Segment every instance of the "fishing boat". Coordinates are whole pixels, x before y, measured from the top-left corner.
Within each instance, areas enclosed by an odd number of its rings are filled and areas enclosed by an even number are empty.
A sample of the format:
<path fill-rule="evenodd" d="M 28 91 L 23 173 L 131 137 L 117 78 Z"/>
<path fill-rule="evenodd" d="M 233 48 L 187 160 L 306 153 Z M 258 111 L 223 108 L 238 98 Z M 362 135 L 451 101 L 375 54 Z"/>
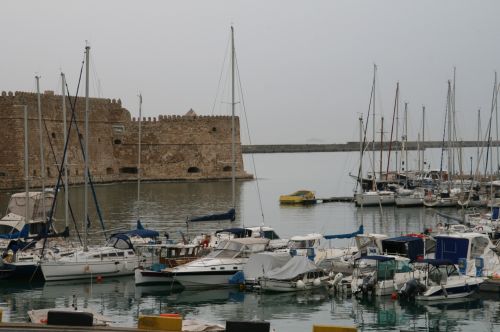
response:
<path fill-rule="evenodd" d="M 315 194 L 313 191 L 305 190 L 300 190 L 295 192 L 288 195 L 280 195 L 279 200 L 280 204 L 298 204 L 314 204 L 317 202 L 316 199 Z"/>
<path fill-rule="evenodd" d="M 230 286 L 229 280 L 233 275 L 242 270 L 251 255 L 265 250 L 269 243 L 269 239 L 259 238 L 239 238 L 220 242 L 218 247 L 206 256 L 177 267 L 164 269 L 165 276 L 170 277 L 174 280 L 180 283 L 185 287 L 219 287 Z"/>
<path fill-rule="evenodd" d="M 266 272 L 263 277 L 259 281 L 259 286 L 263 291 L 282 292 L 289 292 L 309 290 L 316 288 L 325 287 L 327 282 L 330 278 L 329 274 L 324 270 L 320 268 L 305 256 L 294 256 L 284 265 Z"/>
<path fill-rule="evenodd" d="M 479 286 L 483 283 L 484 278 L 480 277 L 472 277 L 461 274 L 457 269 L 455 265 L 451 260 L 443 259 L 423 259 L 420 263 L 425 264 L 424 273 L 423 277 L 419 278 L 414 278 L 405 283 L 398 292 L 399 296 L 403 298 L 412 298 L 423 301 L 430 301 L 452 299 L 466 297 L 479 290 Z"/>

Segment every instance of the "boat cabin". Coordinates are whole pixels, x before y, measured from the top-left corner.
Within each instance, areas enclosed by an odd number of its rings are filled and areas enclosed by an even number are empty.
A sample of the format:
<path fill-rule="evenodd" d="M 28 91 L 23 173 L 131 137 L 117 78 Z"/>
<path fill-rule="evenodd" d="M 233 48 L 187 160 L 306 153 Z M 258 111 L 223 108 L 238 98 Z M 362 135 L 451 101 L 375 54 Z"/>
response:
<path fill-rule="evenodd" d="M 226 258 L 245 257 L 249 257 L 254 253 L 262 252 L 266 249 L 269 243 L 269 239 L 257 238 L 240 238 L 238 239 L 224 240 L 219 243 L 216 249 L 206 256 L 208 258 Z"/>

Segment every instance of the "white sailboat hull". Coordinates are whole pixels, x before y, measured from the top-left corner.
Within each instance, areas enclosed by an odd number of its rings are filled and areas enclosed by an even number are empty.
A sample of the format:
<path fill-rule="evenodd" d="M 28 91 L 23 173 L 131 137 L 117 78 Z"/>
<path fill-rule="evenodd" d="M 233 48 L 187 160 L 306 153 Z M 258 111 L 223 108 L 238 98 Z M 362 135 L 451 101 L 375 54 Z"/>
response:
<path fill-rule="evenodd" d="M 422 206 L 423 204 L 423 198 L 421 197 L 407 196 L 396 196 L 395 201 L 396 206 L 400 207 L 415 206 Z"/>
<path fill-rule="evenodd" d="M 394 193 L 390 192 L 366 192 L 364 193 L 355 195 L 355 202 L 357 206 L 372 206 L 387 205 L 391 205 L 395 204 L 395 198 Z"/>
<path fill-rule="evenodd" d="M 117 276 L 132 275 L 138 264 L 136 259 L 133 260 L 109 261 L 94 262 L 96 261 L 80 262 L 64 262 L 58 261 L 47 263 L 42 263 L 41 268 L 46 281 L 64 280 L 79 279 L 83 279 L 100 276 L 104 277 L 111 276 Z"/>

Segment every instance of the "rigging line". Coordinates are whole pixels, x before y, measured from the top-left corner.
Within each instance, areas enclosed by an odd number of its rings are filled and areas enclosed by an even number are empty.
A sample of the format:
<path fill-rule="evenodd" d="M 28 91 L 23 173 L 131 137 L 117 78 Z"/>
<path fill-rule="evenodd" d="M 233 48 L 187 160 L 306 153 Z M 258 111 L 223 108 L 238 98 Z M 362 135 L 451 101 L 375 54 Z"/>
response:
<path fill-rule="evenodd" d="M 396 110 L 398 106 L 399 94 L 399 82 L 397 82 L 396 95 L 395 94 L 394 106 L 393 117 L 392 119 L 391 132 L 389 144 L 388 158 L 387 162 L 386 179 L 387 180 L 390 164 L 390 156 L 392 148 L 393 138 L 394 124 L 395 120 Z"/>
<path fill-rule="evenodd" d="M 363 133 L 363 135 L 362 154 L 361 159 L 369 145 L 366 143 L 367 139 L 367 135 L 368 126 L 370 115 L 372 102 L 374 94 L 374 90 L 375 88 L 373 84 L 372 83 L 372 87 L 369 102 L 366 121 L 365 126 Z M 358 181 L 356 182 L 355 191 L 357 191 L 357 190 L 360 180 L 362 184 L 362 180 L 361 167 L 362 160 L 360 160 L 360 164 L 358 166 Z"/>
<path fill-rule="evenodd" d="M 448 85 L 447 100 L 445 110 L 445 115 L 444 126 L 442 142 L 441 154 L 440 167 L 440 180 L 442 180 L 443 161 L 445 140 L 446 130 L 447 122 L 449 111 L 449 107 L 450 91 L 449 82 L 448 80 Z"/>
<path fill-rule="evenodd" d="M 75 95 L 75 100 L 73 104 L 69 95 L 69 89 L 66 81 L 66 89 L 70 103 L 70 107 L 72 111 L 72 115 L 71 120 L 69 125 L 67 139 L 65 143 L 63 155 L 62 160 L 64 160 L 67 152 L 69 140 L 69 133 L 71 129 L 74 117 L 75 117 L 75 111 L 76 99 L 78 95 L 78 92 L 83 71 L 84 62 L 82 60 L 82 64 L 81 68 L 77 88 Z M 54 199 L 52 203 L 51 210 L 49 214 L 49 221 L 48 219 L 49 226 L 52 221 L 53 213 L 57 199 L 57 195 L 59 186 L 61 182 L 62 176 L 62 166 L 59 170 L 55 193 L 54 194 Z M 42 256 L 46 246 L 47 236 L 44 240 L 41 252 Z M 81 244 L 82 242 L 78 232 L 77 232 Z M 77 228 L 75 221 L 75 229 Z M 71 213 L 73 211 L 70 209 Z"/>
<path fill-rule="evenodd" d="M 96 94 L 98 98 L 101 98 L 102 97 L 100 79 L 97 73 L 97 68 L 94 56 L 93 57 L 93 53 L 91 53 L 90 56 L 90 64 L 92 64 L 92 66 L 90 66 L 93 74 L 92 76 L 92 80 L 94 91 L 97 92 Z"/>
<path fill-rule="evenodd" d="M 215 97 L 211 113 L 214 114 L 215 108 L 219 94 L 220 90 L 220 86 L 222 79 L 223 74 L 228 53 L 229 46 L 231 38 L 229 37 L 227 41 L 226 48 L 224 54 L 224 56 L 220 74 Z"/>
<path fill-rule="evenodd" d="M 241 77 L 240 75 L 238 61 L 236 55 L 236 50 L 234 56 L 238 81 L 243 112 L 245 118 L 245 122 L 250 146 L 252 144 L 249 126 L 244 97 L 243 90 L 241 82 Z M 259 205 L 262 218 L 262 224 L 265 224 L 265 220 L 261 195 L 257 171 L 255 164 L 254 154 L 252 152 L 251 156 L 252 164 L 255 174 L 256 182 L 256 187 L 258 195 L 259 201 Z M 240 143 L 241 145 L 241 140 Z"/>

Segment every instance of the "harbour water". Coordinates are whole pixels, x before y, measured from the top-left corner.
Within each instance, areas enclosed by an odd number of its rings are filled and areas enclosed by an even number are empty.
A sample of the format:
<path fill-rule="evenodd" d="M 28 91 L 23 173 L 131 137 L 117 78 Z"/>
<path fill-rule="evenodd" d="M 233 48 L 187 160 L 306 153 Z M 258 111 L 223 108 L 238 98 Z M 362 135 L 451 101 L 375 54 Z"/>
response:
<path fill-rule="evenodd" d="M 141 201 L 137 202 L 136 183 L 130 183 L 95 186 L 107 229 L 134 228 L 138 215 L 146 227 L 158 230 L 162 235 L 167 231 L 172 239 L 181 239 L 181 231 L 189 236 L 226 227 L 264 225 L 272 226 L 280 236 L 284 237 L 315 232 L 327 234 L 350 233 L 358 228 L 362 220 L 366 231 L 387 234 L 393 236 L 410 232 L 422 231 L 425 227 L 434 227 L 437 221 L 433 210 L 421 208 L 397 209 L 393 207 L 365 208 L 361 219 L 361 212 L 350 203 L 326 203 L 303 207 L 299 206 L 285 207 L 278 204 L 278 195 L 301 189 L 315 190 L 317 197 L 341 196 L 351 195 L 354 183 L 347 175 L 349 171 L 355 172 L 358 162 L 356 153 L 307 153 L 303 154 L 261 154 L 253 156 L 257 171 L 252 169 L 252 156 L 245 155 L 246 170 L 258 176 L 259 181 L 237 182 L 237 220 L 233 223 L 227 222 L 197 223 L 186 228 L 186 216 L 228 210 L 231 203 L 231 182 L 187 183 L 142 183 L 141 188 Z M 367 301 L 332 296 L 321 292 L 293 294 L 267 294 L 245 293 L 235 289 L 216 289 L 201 291 L 180 291 L 166 287 L 135 287 L 133 277 L 124 277 L 97 282 L 95 278 L 78 282 L 28 284 L 2 281 L 0 288 L 0 306 L 5 320 L 19 322 L 28 321 L 27 310 L 40 308 L 70 306 L 75 294 L 79 307 L 88 307 L 113 318 L 119 326 L 135 326 L 138 314 L 178 312 L 186 317 L 221 323 L 227 320 L 268 320 L 276 331 L 310 331 L 313 323 L 324 324 L 358 325 L 360 330 L 477 331 L 500 331 L 500 295 L 482 293 L 470 299 L 453 302 L 425 304 L 411 304 L 385 298 Z M 71 188 L 70 199 L 81 228 L 82 202 L 83 187 Z M 57 227 L 63 228 L 63 207 L 61 194 L 58 201 Z M 0 212 L 5 210 L 10 193 L 0 193 Z M 91 210 L 93 232 L 98 232 L 100 225 Z M 348 240 L 332 241 L 331 246 L 344 246 L 352 244 Z M 102 240 L 102 234 L 96 233 L 91 237 L 95 241 Z"/>

